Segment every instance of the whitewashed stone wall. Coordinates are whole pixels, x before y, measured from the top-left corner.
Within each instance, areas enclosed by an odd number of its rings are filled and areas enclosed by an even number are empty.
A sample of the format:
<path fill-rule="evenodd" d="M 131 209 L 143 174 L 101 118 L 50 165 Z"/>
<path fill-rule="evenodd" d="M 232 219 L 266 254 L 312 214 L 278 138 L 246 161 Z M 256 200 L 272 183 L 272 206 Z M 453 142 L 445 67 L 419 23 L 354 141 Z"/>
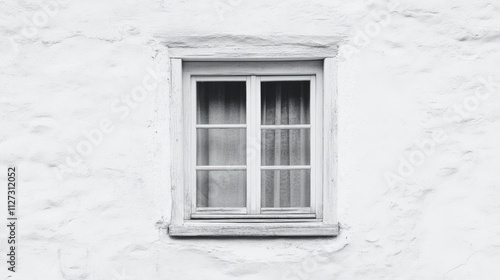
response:
<path fill-rule="evenodd" d="M 19 166 L 19 268 L 13 279 L 247 279 L 498 279 L 500 272 L 500 94 L 500 3 L 491 0 L 465 1 L 272 1 L 204 0 L 195 1 L 151 0 L 99 1 L 60 0 L 56 1 L 0 1 L 0 159 L 4 178 L 7 164 Z M 257 239 L 171 239 L 164 230 L 170 219 L 170 164 L 176 161 L 169 157 L 169 108 L 168 49 L 164 43 L 165 37 L 184 36 L 248 36 L 267 38 L 295 35 L 298 45 L 318 36 L 340 37 L 339 72 L 339 195 L 338 208 L 341 232 L 337 238 Z M 0 227 L 2 256 L 7 249 L 5 225 Z M 6 274 L 6 262 L 1 260 L 1 275 Z M 6 210 L 4 198 L 0 204 Z"/>

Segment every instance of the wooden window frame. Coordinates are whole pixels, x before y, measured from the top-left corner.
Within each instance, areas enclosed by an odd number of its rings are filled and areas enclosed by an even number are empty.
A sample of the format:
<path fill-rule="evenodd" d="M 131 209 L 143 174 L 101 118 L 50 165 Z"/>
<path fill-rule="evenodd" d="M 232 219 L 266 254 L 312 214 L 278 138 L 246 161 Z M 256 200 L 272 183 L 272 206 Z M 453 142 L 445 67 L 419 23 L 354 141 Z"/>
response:
<path fill-rule="evenodd" d="M 172 219 L 167 231 L 172 236 L 336 236 L 339 230 L 336 213 L 337 153 L 336 142 L 337 132 L 336 81 L 337 69 L 335 57 L 277 61 L 266 59 L 260 59 L 240 61 L 194 61 L 181 58 L 171 58 L 170 127 L 172 164 L 171 169 L 172 191 Z M 316 165 L 315 174 L 311 174 L 311 207 L 307 210 L 298 208 L 260 208 L 260 199 L 248 199 L 247 208 L 198 208 L 194 203 L 196 177 L 195 144 L 196 128 L 195 121 L 196 111 L 194 89 L 197 80 L 247 80 L 247 96 L 250 88 L 261 90 L 257 85 L 261 77 L 265 80 L 273 79 L 277 80 L 303 78 L 311 79 L 311 166 Z M 260 117 L 247 118 L 247 143 L 260 140 Z M 249 191 L 260 192 L 260 188 L 251 188 L 251 184 L 256 184 L 255 180 L 260 177 L 260 169 L 252 168 L 247 170 L 247 196 L 259 195 Z M 260 93 L 257 99 L 247 101 L 247 114 L 254 114 L 253 110 L 260 106 Z M 254 136 L 258 139 L 248 139 Z M 263 209 L 264 213 L 256 210 Z"/>

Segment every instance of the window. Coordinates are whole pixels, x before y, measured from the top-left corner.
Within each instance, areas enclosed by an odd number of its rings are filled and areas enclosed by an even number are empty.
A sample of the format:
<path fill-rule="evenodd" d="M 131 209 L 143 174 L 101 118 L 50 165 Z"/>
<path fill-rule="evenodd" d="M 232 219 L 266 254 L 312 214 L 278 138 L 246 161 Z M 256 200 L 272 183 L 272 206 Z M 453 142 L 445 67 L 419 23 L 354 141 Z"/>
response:
<path fill-rule="evenodd" d="M 325 60 L 303 61 L 190 62 L 172 59 L 172 92 L 171 115 L 173 164 L 172 169 L 173 197 L 173 219 L 168 231 L 172 236 L 225 235 L 266 235 L 281 236 L 285 235 L 326 236 L 337 235 L 338 229 L 335 219 L 334 183 L 336 166 L 333 142 L 336 128 L 324 126 L 335 124 L 333 78 L 323 79 L 325 69 L 333 69 L 333 64 Z"/>

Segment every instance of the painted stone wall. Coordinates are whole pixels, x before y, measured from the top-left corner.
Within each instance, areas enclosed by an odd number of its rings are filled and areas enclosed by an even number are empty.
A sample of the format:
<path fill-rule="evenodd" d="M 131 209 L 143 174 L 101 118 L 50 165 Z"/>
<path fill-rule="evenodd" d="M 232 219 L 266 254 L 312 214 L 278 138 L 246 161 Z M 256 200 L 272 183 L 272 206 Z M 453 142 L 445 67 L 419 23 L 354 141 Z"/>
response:
<path fill-rule="evenodd" d="M 19 166 L 19 242 L 17 271 L 12 279 L 247 279 L 498 279 L 500 258 L 500 84 L 500 3 L 491 0 L 461 1 L 264 1 L 217 0 L 199 1 L 148 0 L 100 1 L 55 0 L 51 1 L 0 1 L 0 161 L 4 183 L 8 164 Z M 164 230 L 170 219 L 170 166 L 176 159 L 169 156 L 169 106 L 168 49 L 162 41 L 169 36 L 248 36 L 267 38 L 296 35 L 298 45 L 318 36 L 339 37 L 339 188 L 338 209 L 341 232 L 337 238 L 207 239 L 171 239 Z M 7 228 L 0 226 L 1 254 L 7 251 Z M 1 261 L 1 275 L 7 274 L 6 261 Z M 6 209 L 6 201 L 0 200 L 0 209 Z"/>

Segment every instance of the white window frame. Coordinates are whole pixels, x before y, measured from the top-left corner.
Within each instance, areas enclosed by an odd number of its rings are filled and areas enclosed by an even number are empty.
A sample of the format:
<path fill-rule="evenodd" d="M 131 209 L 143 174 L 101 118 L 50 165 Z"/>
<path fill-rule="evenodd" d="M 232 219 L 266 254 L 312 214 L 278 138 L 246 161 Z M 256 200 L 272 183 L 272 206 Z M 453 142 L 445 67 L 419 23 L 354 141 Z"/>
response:
<path fill-rule="evenodd" d="M 171 95 L 170 110 L 172 165 L 171 169 L 172 189 L 172 217 L 168 232 L 172 236 L 334 236 L 338 234 L 338 223 L 336 217 L 336 180 L 337 170 L 336 133 L 336 64 L 334 58 L 297 61 L 186 61 L 181 58 L 171 58 Z M 247 127 L 247 143 L 260 143 L 261 128 L 260 119 L 260 81 L 281 80 L 311 80 L 311 173 L 311 208 L 260 208 L 260 169 L 247 155 L 247 208 L 197 208 L 195 203 L 196 191 L 196 146 L 196 82 L 203 80 L 223 81 L 240 80 L 247 82 L 247 123 L 243 126 Z M 256 162 L 260 164 L 260 153 L 256 153 Z"/>

